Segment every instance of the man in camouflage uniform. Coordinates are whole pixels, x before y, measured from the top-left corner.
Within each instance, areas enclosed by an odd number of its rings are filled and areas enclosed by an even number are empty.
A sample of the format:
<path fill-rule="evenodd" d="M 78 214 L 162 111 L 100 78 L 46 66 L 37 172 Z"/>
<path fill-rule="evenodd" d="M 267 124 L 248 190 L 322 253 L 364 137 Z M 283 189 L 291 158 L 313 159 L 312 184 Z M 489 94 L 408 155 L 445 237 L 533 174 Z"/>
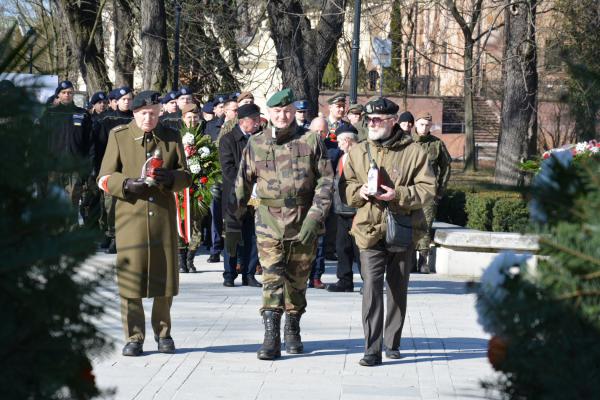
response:
<path fill-rule="evenodd" d="M 418 242 L 416 246 L 419 255 L 418 266 L 419 271 L 426 274 L 430 272 L 428 260 L 431 240 L 431 228 L 436 215 L 438 205 L 448 184 L 451 172 L 451 157 L 444 144 L 438 137 L 431 135 L 430 131 L 432 123 L 432 115 L 426 111 L 417 115 L 415 123 L 415 131 L 413 134 L 413 140 L 421 146 L 427 152 L 429 163 L 434 173 L 436 180 L 436 193 L 434 199 L 424 204 L 423 210 L 425 217 L 426 226 L 424 228 L 426 232 Z"/>
<path fill-rule="evenodd" d="M 285 89 L 271 96 L 268 102 L 270 122 L 266 130 L 251 137 L 243 152 L 236 182 L 237 216 L 243 215 L 255 184 L 258 204 L 255 217 L 257 242 L 260 262 L 263 268 L 263 303 L 261 311 L 265 327 L 264 341 L 257 354 L 259 359 L 271 360 L 281 356 L 280 324 L 282 313 L 286 312 L 284 335 L 287 352 L 291 354 L 303 353 L 299 324 L 301 315 L 305 312 L 307 280 L 315 253 L 318 234 L 323 234 L 323 223 L 330 206 L 333 174 L 323 143 L 317 134 L 299 127 L 295 120 L 294 93 L 289 89 Z"/>

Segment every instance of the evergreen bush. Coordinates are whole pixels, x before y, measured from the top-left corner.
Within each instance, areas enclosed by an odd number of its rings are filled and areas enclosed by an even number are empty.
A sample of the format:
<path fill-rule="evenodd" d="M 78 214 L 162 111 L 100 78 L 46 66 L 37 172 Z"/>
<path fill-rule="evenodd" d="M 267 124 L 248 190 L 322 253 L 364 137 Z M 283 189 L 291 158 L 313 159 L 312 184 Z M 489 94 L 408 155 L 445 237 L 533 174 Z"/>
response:
<path fill-rule="evenodd" d="M 495 232 L 524 232 L 528 226 L 529 220 L 529 214 L 526 202 L 519 198 L 514 198 L 508 197 L 506 198 L 498 198 L 495 202 L 492 212 L 492 230 Z"/>

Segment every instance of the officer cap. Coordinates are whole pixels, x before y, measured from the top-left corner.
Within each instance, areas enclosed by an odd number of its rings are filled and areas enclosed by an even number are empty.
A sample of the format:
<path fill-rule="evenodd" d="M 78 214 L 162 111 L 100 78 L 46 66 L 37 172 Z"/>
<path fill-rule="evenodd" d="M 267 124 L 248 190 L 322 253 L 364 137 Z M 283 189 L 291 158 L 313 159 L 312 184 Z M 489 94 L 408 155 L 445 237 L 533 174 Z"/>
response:
<path fill-rule="evenodd" d="M 177 98 L 183 95 L 191 95 L 193 94 L 192 90 L 188 87 L 183 86 L 176 92 L 175 97 L 176 98 Z"/>
<path fill-rule="evenodd" d="M 217 94 L 214 99 L 213 102 L 213 106 L 215 107 L 220 104 L 225 103 L 228 99 L 229 101 L 230 96 L 225 94 Z"/>
<path fill-rule="evenodd" d="M 355 133 L 353 134 L 358 135 L 358 131 L 353 125 L 349 124 L 340 124 L 340 125 L 335 131 L 335 135 L 338 136 L 343 133 L 348 132 Z"/>
<path fill-rule="evenodd" d="M 71 88 L 75 88 L 74 87 L 72 82 L 68 80 L 63 80 L 65 81 L 60 82 L 58 86 L 55 91 L 55 96 L 63 90 Z"/>
<path fill-rule="evenodd" d="M 397 113 L 399 109 L 398 105 L 392 101 L 388 99 L 383 97 L 379 97 L 372 100 L 367 103 L 365 107 L 365 112 L 368 114 L 375 114 L 392 115 Z"/>
<path fill-rule="evenodd" d="M 432 116 L 430 112 L 420 112 L 416 114 L 415 120 L 424 119 L 430 121 L 432 121 Z"/>
<path fill-rule="evenodd" d="M 214 106 L 213 101 L 207 101 L 202 108 L 202 112 L 209 114 L 214 114 Z"/>
<path fill-rule="evenodd" d="M 159 104 L 159 99 L 160 95 L 158 92 L 151 90 L 141 91 L 133 100 L 131 109 L 134 111 L 142 107 L 152 105 Z"/>
<path fill-rule="evenodd" d="M 252 93 L 247 91 L 239 94 L 239 96 L 237 96 L 237 101 L 240 102 L 243 100 L 247 99 L 251 99 L 254 100 L 254 97 Z"/>
<path fill-rule="evenodd" d="M 398 122 L 408 122 L 414 125 L 415 119 L 413 115 L 413 114 L 408 111 L 406 111 L 401 114 L 400 114 Z"/>
<path fill-rule="evenodd" d="M 299 100 L 294 103 L 295 106 L 298 111 L 306 111 L 308 108 L 308 102 L 305 100 Z"/>
<path fill-rule="evenodd" d="M 352 104 L 348 109 L 348 113 L 357 114 L 362 114 L 364 111 L 364 106 L 360 104 Z"/>
<path fill-rule="evenodd" d="M 99 102 L 102 101 L 106 100 L 107 98 L 106 94 L 104 92 L 100 91 L 93 94 L 89 102 L 90 105 L 94 105 Z"/>
<path fill-rule="evenodd" d="M 284 107 L 291 104 L 295 101 L 295 97 L 293 92 L 290 88 L 286 88 L 272 95 L 268 100 L 266 104 L 269 108 L 276 107 Z"/>
<path fill-rule="evenodd" d="M 248 117 L 254 117 L 260 115 L 260 108 L 258 105 L 254 104 L 245 104 L 238 108 L 238 119 L 240 119 Z"/>
<path fill-rule="evenodd" d="M 176 99 L 178 91 L 170 91 L 161 98 L 160 103 L 162 104 L 166 104 L 171 101 Z"/>
<path fill-rule="evenodd" d="M 345 103 L 346 101 L 346 94 L 342 92 L 337 92 L 339 93 L 335 93 L 332 97 L 327 100 L 328 104 L 333 105 L 331 104 L 341 103 Z"/>
<path fill-rule="evenodd" d="M 122 97 L 128 94 L 133 92 L 133 91 L 130 87 L 126 86 L 124 86 L 115 90 L 115 95 L 114 99 L 118 100 Z"/>
<path fill-rule="evenodd" d="M 199 109 L 197 105 L 194 103 L 188 103 L 183 106 L 181 110 L 182 114 L 182 116 L 189 112 L 198 113 Z"/>

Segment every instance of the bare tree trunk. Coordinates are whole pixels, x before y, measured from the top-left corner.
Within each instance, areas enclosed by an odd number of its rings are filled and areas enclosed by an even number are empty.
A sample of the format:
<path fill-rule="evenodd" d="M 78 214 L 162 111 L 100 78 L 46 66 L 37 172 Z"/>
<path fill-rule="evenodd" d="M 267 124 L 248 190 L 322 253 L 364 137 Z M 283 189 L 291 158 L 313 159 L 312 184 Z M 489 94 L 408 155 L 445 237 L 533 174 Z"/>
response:
<path fill-rule="evenodd" d="M 537 151 L 537 90 L 538 84 L 536 44 L 535 39 L 535 16 L 537 0 L 528 0 L 523 2 L 511 4 L 506 8 L 505 15 L 504 90 L 501 115 L 501 132 L 496 160 L 495 183 L 517 186 L 523 185 L 525 176 L 519 168 L 518 164 Z"/>
<path fill-rule="evenodd" d="M 103 2 L 101 3 L 97 0 L 88 0 L 80 2 L 73 0 L 54 0 L 66 26 L 67 36 L 72 50 L 89 93 L 100 90 L 104 90 L 111 87 L 107 72 L 104 58 L 103 35 L 101 16 Z"/>
<path fill-rule="evenodd" d="M 151 90 L 163 91 L 167 86 L 168 81 L 169 59 L 167 49 L 166 26 L 166 17 L 164 0 L 141 0 L 141 31 L 142 51 L 143 73 L 143 90 Z"/>
<path fill-rule="evenodd" d="M 464 63 L 464 69 L 465 69 L 463 82 L 464 94 L 464 106 L 465 112 L 464 117 L 465 129 L 464 127 L 465 141 L 464 169 L 473 171 L 477 169 L 477 159 L 474 126 L 473 88 L 473 48 L 474 44 L 472 40 L 465 40 Z"/>
<path fill-rule="evenodd" d="M 477 162 L 475 148 L 474 124 L 473 111 L 473 56 L 475 40 L 473 37 L 474 31 L 481 15 L 481 11 L 483 0 L 475 0 L 470 11 L 471 16 L 468 22 L 458 10 L 455 0 L 446 0 L 446 6 L 460 27 L 463 34 L 465 46 L 464 55 L 464 89 L 465 123 L 465 153 L 464 157 L 465 161 L 464 169 L 473 171 L 477 169 Z"/>
<path fill-rule="evenodd" d="M 115 76 L 115 86 L 125 86 L 133 87 L 133 79 L 135 67 L 133 49 L 134 25 L 134 14 L 130 0 L 113 0 L 114 17 L 113 15 L 115 37 L 114 50 L 115 58 L 114 62 Z"/>
<path fill-rule="evenodd" d="M 277 65 L 282 73 L 283 86 L 292 88 L 298 98 L 305 98 L 309 104 L 308 114 L 311 118 L 317 115 L 318 110 L 319 80 L 333 52 L 342 33 L 346 0 L 325 0 L 322 10 L 320 19 L 315 29 L 311 29 L 310 21 L 304 14 L 300 0 L 271 0 L 267 7 L 269 17 L 271 36 L 275 44 L 277 55 Z"/>

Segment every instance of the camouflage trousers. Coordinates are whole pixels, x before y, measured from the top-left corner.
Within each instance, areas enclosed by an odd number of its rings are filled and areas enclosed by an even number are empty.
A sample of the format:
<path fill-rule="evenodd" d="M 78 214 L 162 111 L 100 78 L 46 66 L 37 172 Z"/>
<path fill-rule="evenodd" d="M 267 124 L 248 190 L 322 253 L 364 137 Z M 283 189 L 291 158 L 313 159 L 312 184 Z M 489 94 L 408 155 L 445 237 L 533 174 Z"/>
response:
<path fill-rule="evenodd" d="M 192 218 L 191 231 L 191 235 L 189 243 L 187 245 L 181 236 L 178 236 L 178 246 L 179 250 L 183 250 L 187 249 L 191 251 L 195 251 L 201 246 L 202 242 L 202 234 L 201 236 L 202 230 L 202 222 L 201 218 Z"/>
<path fill-rule="evenodd" d="M 262 279 L 263 287 L 263 304 L 261 310 L 273 309 L 300 314 L 304 313 L 307 305 L 306 298 L 307 281 L 316 252 L 316 241 L 306 246 L 298 242 L 276 240 L 262 235 L 257 235 L 257 244 L 260 263 L 263 269 Z"/>
<path fill-rule="evenodd" d="M 416 245 L 416 251 L 425 250 L 429 250 L 432 238 L 432 225 L 435 219 L 437 211 L 437 206 L 438 206 L 436 202 L 431 202 L 423 206 L 423 211 L 425 218 L 425 223 L 423 227 L 424 231 L 422 237 L 418 241 Z"/>

